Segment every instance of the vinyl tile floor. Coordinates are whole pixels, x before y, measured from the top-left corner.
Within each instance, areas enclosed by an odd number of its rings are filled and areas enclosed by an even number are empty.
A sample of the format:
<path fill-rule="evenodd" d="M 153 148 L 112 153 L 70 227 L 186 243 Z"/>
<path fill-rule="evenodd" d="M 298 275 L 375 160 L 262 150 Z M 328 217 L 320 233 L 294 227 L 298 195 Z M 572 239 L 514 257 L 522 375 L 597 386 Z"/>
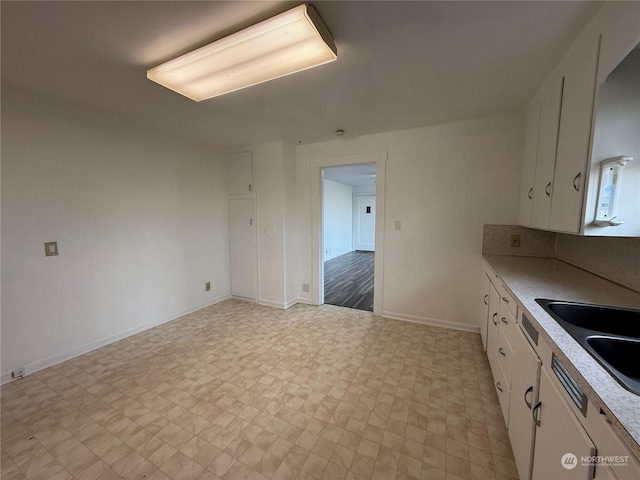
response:
<path fill-rule="evenodd" d="M 285 311 L 234 300 L 228 300 L 20 379 L 1 387 L 1 476 L 3 480 L 222 479 L 325 480 L 356 479 L 509 479 L 518 477 L 489 366 L 478 334 L 378 318 L 370 313 L 327 305 L 320 307 L 297 305 Z"/>

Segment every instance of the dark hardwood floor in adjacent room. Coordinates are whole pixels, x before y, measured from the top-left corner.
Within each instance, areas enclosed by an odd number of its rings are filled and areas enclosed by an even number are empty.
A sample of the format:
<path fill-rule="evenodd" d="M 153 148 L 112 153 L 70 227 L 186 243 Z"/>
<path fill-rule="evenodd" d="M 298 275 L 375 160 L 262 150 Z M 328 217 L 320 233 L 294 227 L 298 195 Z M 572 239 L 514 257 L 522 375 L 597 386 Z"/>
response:
<path fill-rule="evenodd" d="M 374 273 L 374 252 L 351 252 L 330 260 L 324 263 L 324 287 L 325 303 L 362 310 L 373 311 Z"/>

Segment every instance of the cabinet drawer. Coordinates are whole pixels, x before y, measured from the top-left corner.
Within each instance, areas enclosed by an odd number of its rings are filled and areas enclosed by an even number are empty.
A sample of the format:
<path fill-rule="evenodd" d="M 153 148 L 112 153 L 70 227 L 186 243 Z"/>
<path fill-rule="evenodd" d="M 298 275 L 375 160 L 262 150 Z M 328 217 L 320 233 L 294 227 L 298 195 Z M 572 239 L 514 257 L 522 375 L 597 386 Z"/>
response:
<path fill-rule="evenodd" d="M 515 318 L 505 304 L 501 302 L 498 318 L 500 328 L 504 333 L 508 341 L 512 344 L 514 343 L 514 339 L 518 333 L 518 327 Z"/>
<path fill-rule="evenodd" d="M 503 305 L 510 313 L 514 319 L 517 315 L 517 305 L 515 301 L 511 295 L 507 291 L 505 287 L 502 283 L 497 283 L 498 294 L 500 295 L 501 309 Z"/>
<path fill-rule="evenodd" d="M 502 327 L 498 335 L 498 340 L 496 350 L 495 352 L 501 366 L 503 374 L 508 386 L 511 387 L 511 377 L 512 373 L 514 352 L 511 345 L 508 340 Z"/>

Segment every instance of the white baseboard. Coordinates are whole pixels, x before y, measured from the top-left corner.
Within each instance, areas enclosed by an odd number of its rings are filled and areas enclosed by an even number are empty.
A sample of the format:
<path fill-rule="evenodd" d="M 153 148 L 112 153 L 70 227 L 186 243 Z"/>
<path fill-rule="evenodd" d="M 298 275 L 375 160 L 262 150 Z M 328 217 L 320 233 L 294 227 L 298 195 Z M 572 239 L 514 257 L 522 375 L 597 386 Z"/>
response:
<path fill-rule="evenodd" d="M 229 294 L 218 297 L 205 303 L 154 320 L 108 336 L 73 348 L 61 353 L 57 354 L 29 363 L 25 364 L 25 371 L 27 376 L 49 367 L 56 365 L 68 360 L 141 332 L 179 318 L 230 298 Z M 7 371 L 0 374 L 0 384 L 4 384 L 12 382 L 11 371 Z"/>
<path fill-rule="evenodd" d="M 258 304 L 260 305 L 281 309 L 285 309 L 285 305 L 284 302 L 281 302 L 263 299 L 259 299 Z"/>
<path fill-rule="evenodd" d="M 259 303 L 253 298 L 246 297 L 240 296 L 232 295 L 229 297 L 235 300 L 243 301 L 249 303 L 255 303 L 253 304 Z"/>
<path fill-rule="evenodd" d="M 312 299 L 303 297 L 297 297 L 295 301 L 298 303 L 309 305 L 313 305 L 313 303 Z"/>
<path fill-rule="evenodd" d="M 298 303 L 298 299 L 297 298 L 286 302 L 285 301 L 284 308 L 285 309 L 287 309 Z"/>
<path fill-rule="evenodd" d="M 470 332 L 476 333 L 480 333 L 480 327 L 478 326 L 443 320 L 405 314 L 385 311 L 383 311 L 382 317 L 393 319 L 422 324 L 433 326 L 446 328 Z"/>
<path fill-rule="evenodd" d="M 306 303 L 311 304 L 311 301 L 307 299 L 303 299 L 299 297 L 292 300 L 285 302 L 278 302 L 269 300 L 261 299 L 258 302 L 260 305 L 283 309 L 285 310 L 298 303 Z"/>

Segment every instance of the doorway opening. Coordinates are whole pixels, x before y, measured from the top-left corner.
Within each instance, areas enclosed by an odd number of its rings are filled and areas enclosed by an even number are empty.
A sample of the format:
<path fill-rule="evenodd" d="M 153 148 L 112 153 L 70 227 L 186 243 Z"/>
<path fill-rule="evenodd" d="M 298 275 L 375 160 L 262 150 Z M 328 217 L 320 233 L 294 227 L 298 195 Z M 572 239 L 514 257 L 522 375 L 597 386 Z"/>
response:
<path fill-rule="evenodd" d="M 345 166 L 324 168 L 322 184 L 323 192 L 322 198 L 323 232 L 322 264 L 324 271 L 324 303 L 373 312 L 374 302 L 374 277 L 376 202 L 376 163 Z"/>

